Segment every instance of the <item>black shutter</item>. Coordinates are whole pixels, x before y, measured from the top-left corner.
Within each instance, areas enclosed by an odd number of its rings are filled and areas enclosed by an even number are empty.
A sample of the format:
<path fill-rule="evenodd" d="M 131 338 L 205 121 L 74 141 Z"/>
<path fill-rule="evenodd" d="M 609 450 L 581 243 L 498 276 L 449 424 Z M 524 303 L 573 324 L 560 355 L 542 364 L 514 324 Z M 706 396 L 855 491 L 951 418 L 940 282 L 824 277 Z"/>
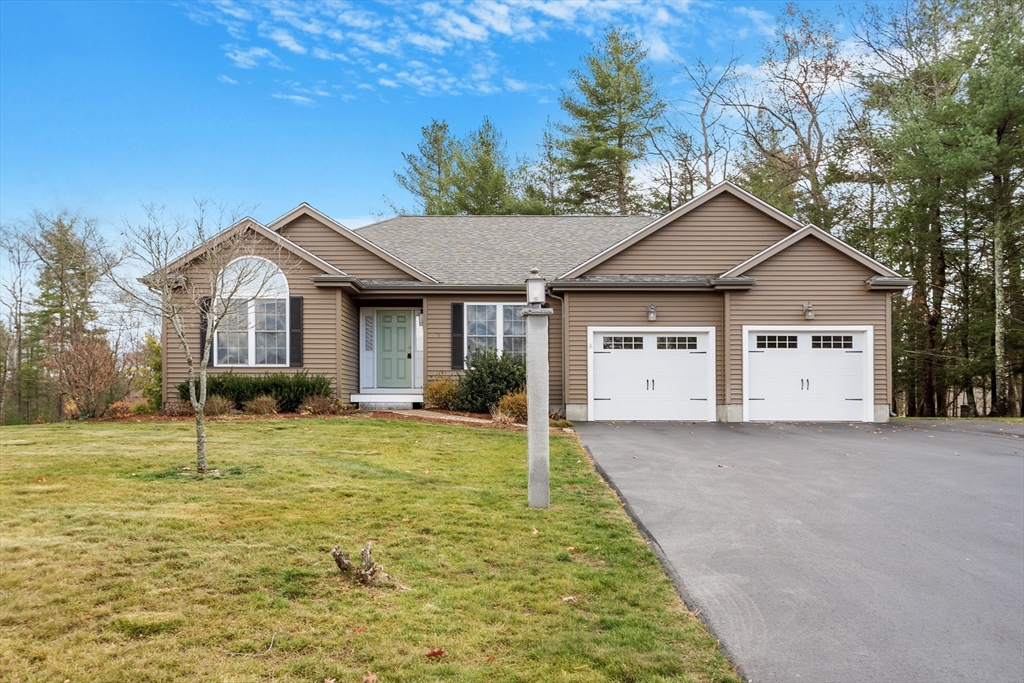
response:
<path fill-rule="evenodd" d="M 452 369 L 464 369 L 464 303 L 452 303 L 451 307 L 452 313 L 451 332 L 451 365 Z"/>
<path fill-rule="evenodd" d="M 303 297 L 299 296 L 292 296 L 290 300 L 289 318 L 290 322 L 289 337 L 290 346 L 289 353 L 289 363 L 290 367 L 302 367 L 303 363 Z"/>
<path fill-rule="evenodd" d="M 199 316 L 199 359 L 201 363 L 202 354 L 205 353 L 206 346 L 208 318 L 211 302 L 211 297 L 202 297 L 200 301 Z M 209 366 L 215 366 L 216 349 L 214 344 L 210 351 Z"/>

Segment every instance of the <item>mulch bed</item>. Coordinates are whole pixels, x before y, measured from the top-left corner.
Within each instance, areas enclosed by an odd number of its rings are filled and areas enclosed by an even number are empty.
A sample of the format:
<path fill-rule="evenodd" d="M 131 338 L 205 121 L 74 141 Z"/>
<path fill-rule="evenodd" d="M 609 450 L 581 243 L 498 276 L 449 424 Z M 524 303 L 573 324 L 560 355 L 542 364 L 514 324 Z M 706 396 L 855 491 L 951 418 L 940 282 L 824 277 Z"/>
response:
<path fill-rule="evenodd" d="M 435 417 L 429 415 L 401 414 L 388 411 L 354 411 L 341 415 L 311 415 L 295 413 L 281 413 L 269 415 L 257 415 L 237 414 L 206 417 L 207 422 L 264 420 L 271 419 L 335 419 L 352 417 L 408 420 L 440 424 L 447 424 L 488 429 L 498 429 L 512 431 L 525 431 L 526 427 L 522 425 L 497 423 L 490 421 L 491 415 L 445 410 L 431 409 L 431 412 L 448 414 L 453 416 L 489 420 L 485 424 L 469 420 L 447 419 Z M 194 415 L 184 415 L 150 414 L 152 415 L 133 415 L 122 417 L 111 417 L 89 418 L 81 421 L 86 422 L 131 422 L 146 423 L 169 422 L 194 422 Z M 552 427 L 551 433 L 563 433 L 564 429 Z"/>

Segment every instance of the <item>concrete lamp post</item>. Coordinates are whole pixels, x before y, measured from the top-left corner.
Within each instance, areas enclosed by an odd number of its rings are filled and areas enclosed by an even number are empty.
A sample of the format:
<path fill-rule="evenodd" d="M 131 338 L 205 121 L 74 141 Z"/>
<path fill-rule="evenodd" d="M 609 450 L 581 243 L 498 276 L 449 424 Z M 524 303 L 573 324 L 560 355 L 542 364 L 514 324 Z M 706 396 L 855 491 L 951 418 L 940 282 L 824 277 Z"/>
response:
<path fill-rule="evenodd" d="M 528 433 L 528 499 L 530 508 L 548 508 L 550 504 L 549 461 L 549 372 L 548 349 L 548 317 L 553 314 L 553 310 L 544 306 L 546 296 L 546 280 L 538 275 L 540 270 L 533 268 L 526 284 L 528 306 L 520 312 L 526 321 L 526 350 Z"/>

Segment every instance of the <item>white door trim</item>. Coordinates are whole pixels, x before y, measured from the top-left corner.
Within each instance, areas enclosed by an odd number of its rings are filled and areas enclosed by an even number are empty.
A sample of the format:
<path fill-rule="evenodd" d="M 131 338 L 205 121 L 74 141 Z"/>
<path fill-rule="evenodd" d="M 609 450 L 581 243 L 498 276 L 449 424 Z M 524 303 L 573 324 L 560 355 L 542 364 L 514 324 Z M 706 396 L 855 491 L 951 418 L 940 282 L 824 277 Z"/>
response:
<path fill-rule="evenodd" d="M 800 326 L 784 325 L 742 325 L 742 399 L 743 421 L 749 423 L 749 340 L 751 332 L 774 331 L 789 333 L 812 332 L 863 332 L 865 335 L 863 391 L 862 422 L 874 422 L 874 346 L 872 325 L 855 326 L 843 325 L 804 325 Z"/>
<path fill-rule="evenodd" d="M 708 398 L 708 411 L 707 420 L 713 423 L 716 419 L 717 396 L 716 391 L 717 365 L 716 326 L 689 326 L 685 327 L 673 326 L 587 326 L 587 400 L 588 420 L 593 420 L 594 410 L 594 380 L 593 357 L 593 342 L 595 333 L 632 333 L 636 334 L 655 333 L 675 334 L 680 333 L 705 333 L 709 335 L 709 347 Z"/>
<path fill-rule="evenodd" d="M 378 391 L 389 393 L 409 393 L 422 394 L 423 378 L 423 360 L 422 327 L 417 326 L 418 321 L 423 321 L 423 309 L 415 307 L 363 306 L 358 308 L 359 328 L 359 391 L 364 394 L 377 391 L 376 360 L 377 337 L 376 312 L 386 310 L 410 312 L 412 318 L 411 341 L 413 347 L 412 356 L 412 388 L 385 388 Z M 365 349 L 366 332 L 366 316 L 371 316 L 374 320 L 374 329 L 373 350 Z M 372 384 L 368 381 L 372 374 Z"/>

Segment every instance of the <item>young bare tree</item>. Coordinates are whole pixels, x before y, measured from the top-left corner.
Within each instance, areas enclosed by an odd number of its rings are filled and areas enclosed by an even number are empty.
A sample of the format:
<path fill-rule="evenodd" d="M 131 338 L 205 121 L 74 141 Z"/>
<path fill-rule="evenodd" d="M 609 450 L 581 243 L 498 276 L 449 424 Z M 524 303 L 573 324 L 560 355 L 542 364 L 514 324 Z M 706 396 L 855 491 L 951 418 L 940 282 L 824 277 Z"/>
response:
<path fill-rule="evenodd" d="M 835 133 L 846 110 L 843 104 L 843 88 L 849 78 L 852 66 L 845 56 L 833 24 L 815 10 L 802 10 L 790 2 L 778 19 L 776 38 L 765 46 L 760 76 L 753 85 L 736 84 L 729 96 L 729 102 L 743 118 L 744 132 L 747 143 L 771 164 L 797 177 L 807 201 L 799 212 L 804 219 L 830 231 L 838 222 L 829 191 L 828 171 L 839 155 L 835 142 Z M 775 141 L 782 144 L 768 145 L 765 141 Z"/>
<path fill-rule="evenodd" d="M 734 131 L 726 123 L 727 115 L 727 94 L 738 79 L 737 69 L 738 57 L 731 57 L 724 67 L 719 67 L 717 62 L 707 63 L 700 57 L 691 65 L 682 65 L 683 72 L 692 87 L 692 92 L 684 98 L 681 110 L 694 132 L 691 143 L 693 152 L 700 164 L 700 179 L 706 189 L 727 178 L 729 171 L 729 155 Z"/>
<path fill-rule="evenodd" d="M 20 392 L 20 373 L 23 362 L 26 308 L 28 300 L 34 257 L 22 233 L 13 227 L 5 226 L 0 229 L 0 256 L 3 260 L 3 266 L 0 270 L 0 310 L 2 314 L 2 335 L 0 339 L 2 358 L 0 370 L 0 425 L 4 424 L 8 406 L 6 400 L 8 391 L 13 391 L 17 410 L 21 411 Z"/>
<path fill-rule="evenodd" d="M 292 255 L 280 249 L 279 238 L 250 219 L 235 220 L 238 215 L 208 201 L 196 201 L 196 215 L 190 219 L 169 216 L 163 208 L 151 205 L 144 207 L 146 219 L 138 223 L 126 223 L 122 232 L 122 252 L 108 264 L 107 271 L 115 285 L 138 305 L 161 321 L 165 332 L 173 336 L 162 343 L 179 345 L 186 360 L 189 401 L 195 415 L 196 439 L 196 471 L 202 474 L 207 471 L 207 447 L 204 414 L 207 398 L 208 368 L 217 350 L 214 344 L 216 333 L 223 328 L 225 335 L 240 334 L 247 324 L 246 311 L 251 301 L 276 297 L 283 288 L 283 272 L 294 263 Z M 219 362 L 236 362 L 224 355 Z M 221 354 L 229 354 L 230 350 L 221 349 Z"/>

